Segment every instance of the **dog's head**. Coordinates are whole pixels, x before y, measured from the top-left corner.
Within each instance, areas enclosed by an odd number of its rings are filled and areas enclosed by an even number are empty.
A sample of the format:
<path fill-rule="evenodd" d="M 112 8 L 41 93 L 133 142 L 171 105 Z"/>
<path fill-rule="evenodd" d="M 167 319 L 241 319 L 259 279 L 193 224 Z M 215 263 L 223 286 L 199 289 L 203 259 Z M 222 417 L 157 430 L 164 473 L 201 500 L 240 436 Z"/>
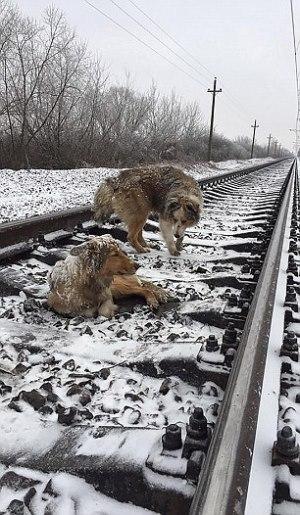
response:
<path fill-rule="evenodd" d="M 202 207 L 201 199 L 195 196 L 180 196 L 182 197 L 170 199 L 166 207 L 166 215 L 169 220 L 173 223 L 174 229 L 174 233 L 177 238 L 182 236 L 187 228 L 196 225 L 199 221 L 200 216 Z"/>
<path fill-rule="evenodd" d="M 84 243 L 72 248 L 69 255 L 78 257 L 82 262 L 85 269 L 92 274 L 99 274 L 103 277 L 109 277 L 120 274 L 134 274 L 139 266 L 123 251 L 120 248 L 116 241 L 109 235 L 105 235 L 103 236 L 93 237 Z"/>

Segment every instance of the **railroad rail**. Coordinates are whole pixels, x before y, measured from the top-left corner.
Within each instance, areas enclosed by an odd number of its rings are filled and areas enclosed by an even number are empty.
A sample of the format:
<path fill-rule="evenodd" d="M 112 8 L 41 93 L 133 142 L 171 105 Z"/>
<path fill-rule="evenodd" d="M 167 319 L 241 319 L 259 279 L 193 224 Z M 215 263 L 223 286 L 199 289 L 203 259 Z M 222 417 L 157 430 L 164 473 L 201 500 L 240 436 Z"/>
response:
<path fill-rule="evenodd" d="M 85 240 L 89 234 L 111 233 L 130 252 L 124 229 L 118 220 L 99 228 L 90 218 L 90 206 L 0 225 L 0 366 L 1 422 L 0 460 L 4 468 L 0 484 L 19 493 L 9 501 L 34 512 L 40 494 L 49 508 L 62 500 L 62 493 L 55 490 L 55 477 L 62 470 L 82 478 L 108 497 L 165 515 L 197 514 L 278 513 L 282 504 L 297 502 L 288 486 L 286 469 L 279 471 L 275 482 L 271 464 L 272 440 L 265 459 L 270 484 L 263 511 L 253 508 L 258 494 L 256 476 L 265 427 L 261 420 L 265 415 L 264 400 L 271 382 L 265 384 L 270 356 L 270 343 L 274 337 L 274 317 L 282 319 L 281 332 L 288 328 L 277 366 L 278 386 L 281 380 L 280 423 L 278 427 L 278 396 L 272 413 L 274 429 L 273 466 L 288 467 L 293 475 L 298 469 L 299 451 L 295 437 L 297 414 L 292 417 L 295 391 L 289 397 L 289 388 L 297 371 L 297 296 L 300 291 L 297 276 L 298 171 L 296 161 L 281 161 L 200 181 L 205 196 L 205 213 L 199 228 L 189 230 L 182 255 L 170 257 L 159 237 L 157 221 L 149 220 L 145 233 L 155 247 L 150 254 L 138 256 L 141 275 L 170 290 L 173 300 L 154 313 L 135 298 L 121 304 L 119 314 L 112 320 L 59 317 L 46 308 L 46 276 L 48 271 L 71 247 Z M 275 309 L 282 288 L 283 258 L 288 262 L 288 289 L 281 315 Z M 43 471 L 44 477 L 36 480 L 37 471 Z M 10 434 L 13 423 L 17 437 Z"/>
<path fill-rule="evenodd" d="M 73 229 L 78 223 L 82 223 L 90 219 L 92 215 L 91 210 L 91 205 L 86 205 L 76 208 L 54 212 L 43 215 L 39 215 L 22 220 L 7 222 L 0 224 L 0 248 L 5 247 L 26 241 L 31 238 L 35 238 L 46 233 L 63 229 L 68 230 Z M 259 164 L 244 169 L 211 176 L 210 177 L 199 181 L 202 189 L 205 189 L 227 181 L 237 177 L 241 177 L 249 173 L 265 168 L 267 164 Z M 282 159 L 275 160 L 272 164 L 280 163 L 284 160 Z"/>

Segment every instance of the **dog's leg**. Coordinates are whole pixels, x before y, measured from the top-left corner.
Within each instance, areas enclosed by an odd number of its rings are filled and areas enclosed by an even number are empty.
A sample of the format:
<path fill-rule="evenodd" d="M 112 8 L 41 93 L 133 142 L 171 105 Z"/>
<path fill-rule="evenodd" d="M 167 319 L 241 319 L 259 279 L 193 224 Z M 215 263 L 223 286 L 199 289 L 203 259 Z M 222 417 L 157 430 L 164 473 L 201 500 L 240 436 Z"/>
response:
<path fill-rule="evenodd" d="M 113 317 L 118 309 L 118 306 L 114 304 L 112 294 L 109 288 L 105 297 L 102 301 L 98 308 L 98 314 L 103 316 L 107 318 L 109 318 Z"/>
<path fill-rule="evenodd" d="M 167 245 L 169 251 L 171 255 L 175 255 L 175 256 L 180 254 L 179 250 L 177 250 L 174 238 L 173 231 L 173 227 L 172 223 L 168 221 L 161 218 L 159 220 L 160 229 L 163 237 Z"/>
<path fill-rule="evenodd" d="M 164 303 L 167 302 L 170 296 L 169 295 L 166 291 L 152 283 L 142 280 L 143 287 L 141 288 L 140 293 L 145 299 L 147 303 L 152 309 L 158 307 L 160 303 Z"/>
<path fill-rule="evenodd" d="M 166 291 L 152 283 L 139 278 L 135 275 L 126 276 L 122 275 L 115 275 L 111 287 L 112 295 L 114 299 L 118 299 L 123 298 L 129 296 L 135 295 L 143 297 L 147 303 L 151 308 L 157 308 L 160 303 L 166 303 L 170 296 L 167 291 Z"/>
<path fill-rule="evenodd" d="M 138 240 L 139 242 L 144 248 L 149 249 L 149 246 L 145 240 L 142 233 L 143 229 L 143 228 L 139 231 L 138 236 Z"/>
<path fill-rule="evenodd" d="M 114 304 L 112 300 L 108 299 L 101 304 L 98 310 L 98 314 L 104 316 L 104 317 L 109 318 L 113 317 L 118 309 L 118 307 Z"/>
<path fill-rule="evenodd" d="M 177 237 L 176 244 L 176 249 L 180 252 L 183 248 L 183 243 L 184 235 L 183 235 L 178 238 Z"/>
<path fill-rule="evenodd" d="M 143 253 L 150 252 L 150 248 L 147 245 L 142 236 L 142 229 L 145 223 L 146 219 L 145 217 L 137 219 L 128 221 L 127 225 L 128 229 L 128 240 L 131 244 L 139 253 Z M 140 242 L 140 237 L 142 238 L 144 245 Z"/>

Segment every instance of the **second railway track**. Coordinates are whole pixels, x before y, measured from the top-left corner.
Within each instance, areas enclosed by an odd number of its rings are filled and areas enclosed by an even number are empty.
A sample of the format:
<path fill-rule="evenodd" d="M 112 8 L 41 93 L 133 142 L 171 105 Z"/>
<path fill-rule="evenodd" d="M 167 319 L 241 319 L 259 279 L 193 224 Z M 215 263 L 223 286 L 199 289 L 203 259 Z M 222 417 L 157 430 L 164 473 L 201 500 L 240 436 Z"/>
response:
<path fill-rule="evenodd" d="M 153 314 L 146 306 L 131 299 L 122 303 L 119 314 L 112 320 L 61 317 L 48 310 L 45 300 L 47 291 L 46 277 L 49 270 L 72 246 L 82 242 L 91 234 L 111 233 L 131 253 L 123 227 L 118 221 L 100 228 L 90 220 L 88 208 L 50 217 L 37 217 L 33 220 L 0 225 L 1 246 L 0 251 L 0 365 L 1 421 L 0 462 L 6 467 L 21 467 L 51 475 L 63 470 L 86 479 L 107 496 L 166 515 L 184 514 L 189 512 L 211 514 L 243 512 L 246 499 L 251 463 L 239 460 L 254 438 L 260 395 L 248 396 L 253 374 L 261 368 L 255 387 L 260 388 L 264 372 L 265 349 L 259 354 L 256 340 L 268 334 L 268 316 L 274 299 L 276 268 L 281 251 L 280 242 L 297 166 L 290 161 L 282 161 L 259 170 L 246 171 L 203 181 L 205 210 L 199 226 L 187 232 L 182 254 L 176 258 L 169 256 L 159 236 L 157 221 L 149 220 L 146 236 L 155 247 L 150 254 L 137 256 L 140 266 L 138 274 L 168 289 L 173 300 Z M 60 498 L 53 487 L 45 506 Z M 10 428 L 13 423 L 18 437 L 10 438 Z M 230 450 L 235 459 L 231 461 L 223 450 Z M 244 433 L 248 433 L 250 443 L 240 438 Z M 258 322 L 263 315 L 265 326 L 261 328 Z M 30 504 L 38 503 L 33 492 Z M 240 478 L 239 465 L 247 478 Z M 34 434 L 39 434 L 39 442 L 35 445 Z M 0 481 L 5 484 L 6 468 Z M 247 421 L 253 425 L 244 432 Z M 265 315 L 266 302 L 271 303 Z"/>

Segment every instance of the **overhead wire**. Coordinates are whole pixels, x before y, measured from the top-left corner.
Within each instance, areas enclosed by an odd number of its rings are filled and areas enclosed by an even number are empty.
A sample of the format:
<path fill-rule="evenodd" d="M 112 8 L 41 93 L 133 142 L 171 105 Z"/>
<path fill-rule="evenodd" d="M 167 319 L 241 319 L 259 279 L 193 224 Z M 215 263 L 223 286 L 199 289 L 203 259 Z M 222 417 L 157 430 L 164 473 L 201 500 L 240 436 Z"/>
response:
<path fill-rule="evenodd" d="M 155 26 L 172 41 L 192 59 L 202 68 L 203 68 L 210 77 L 210 79 L 216 75 L 208 68 L 202 63 L 189 51 L 180 43 L 168 32 L 158 23 L 149 15 L 134 2 L 134 0 L 128 0 L 131 4 L 149 20 Z M 241 103 L 230 94 L 224 90 L 224 94 L 227 98 L 231 104 L 235 104 L 235 108 L 244 112 L 247 116 L 251 116 L 250 114 Z M 221 80 L 222 84 L 226 87 L 223 80 Z M 115 3 L 117 3 L 113 0 L 109 0 Z M 196 71 L 199 73 L 199 70 Z"/>
<path fill-rule="evenodd" d="M 110 0 L 110 2 L 114 5 L 130 19 L 133 21 L 144 30 L 148 33 L 162 45 L 166 48 L 178 58 L 181 60 L 194 71 L 197 73 L 200 73 L 199 70 L 192 65 L 183 57 L 175 51 L 168 45 L 163 41 L 154 33 L 149 29 L 133 16 L 129 13 L 114 0 Z"/>
<path fill-rule="evenodd" d="M 211 79 L 212 78 L 215 77 L 214 76 L 210 70 L 204 65 L 190 52 L 171 35 L 160 25 L 151 17 L 144 11 L 132 0 L 127 0 L 139 11 L 160 30 L 171 40 L 182 50 L 192 59 L 207 72 Z"/>
<path fill-rule="evenodd" d="M 162 54 L 131 31 L 125 27 L 102 10 L 95 5 L 89 0 L 81 0 L 98 12 L 103 16 L 108 19 L 114 24 L 123 30 L 140 43 L 165 60 L 170 64 L 178 69 L 183 73 L 188 76 L 199 84 L 206 89 L 207 86 L 200 81 L 185 70 L 175 63 L 170 59 Z"/>
<path fill-rule="evenodd" d="M 298 58 L 296 40 L 295 20 L 294 13 L 293 0 L 290 0 L 291 23 L 292 27 L 293 45 L 294 60 L 295 70 L 296 85 L 297 99 L 297 111 L 295 127 L 296 139 L 296 156 L 298 153 L 298 147 L 299 149 L 298 142 L 299 123 L 300 119 L 300 94 L 299 81 Z"/>
<path fill-rule="evenodd" d="M 208 87 L 203 82 L 189 73 L 176 63 L 154 48 L 140 37 L 126 27 L 124 26 L 89 0 L 82 0 L 88 5 L 115 25 L 124 31 L 144 46 L 163 59 L 206 89 Z M 129 13 L 114 0 L 110 0 L 117 8 L 149 34 L 178 58 L 197 73 L 203 76 L 203 72 L 201 72 L 176 52 L 168 45 L 165 43 L 149 29 L 146 27 L 133 16 Z M 212 77 L 214 76 L 211 71 L 204 65 L 190 52 L 182 45 L 159 24 L 136 4 L 133 0 L 128 1 L 168 37 L 182 50 Z M 249 117 L 251 116 L 241 103 L 225 90 L 223 92 L 227 99 L 232 105 L 238 115 L 249 123 Z"/>

